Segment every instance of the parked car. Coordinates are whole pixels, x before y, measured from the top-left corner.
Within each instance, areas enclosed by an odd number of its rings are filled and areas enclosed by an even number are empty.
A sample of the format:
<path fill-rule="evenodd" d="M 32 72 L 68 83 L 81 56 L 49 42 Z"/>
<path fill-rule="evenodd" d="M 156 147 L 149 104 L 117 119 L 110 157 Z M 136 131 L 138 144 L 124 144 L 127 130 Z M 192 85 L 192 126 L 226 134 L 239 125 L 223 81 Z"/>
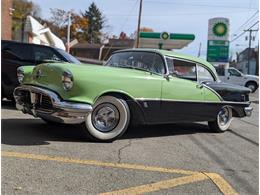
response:
<path fill-rule="evenodd" d="M 250 116 L 252 111 L 249 100 L 250 89 L 243 87 L 223 83 L 219 81 L 216 71 L 212 65 L 201 59 L 175 53 L 170 51 L 149 49 L 129 49 L 116 52 L 111 56 L 104 66 L 89 65 L 85 66 L 76 66 L 72 64 L 55 63 L 51 64 L 42 64 L 35 67 L 22 67 L 18 69 L 18 75 L 21 85 L 15 89 L 14 95 L 18 109 L 26 113 L 39 117 L 48 122 L 79 124 L 89 138 L 101 141 L 111 141 L 121 136 L 126 130 L 130 122 L 140 124 L 155 124 L 185 122 L 207 121 L 210 128 L 217 132 L 225 132 L 231 124 L 232 117 L 241 117 Z"/>
<path fill-rule="evenodd" d="M 69 54 L 62 50 L 52 47 L 42 45 L 25 43 L 10 41 L 2 40 L 1 43 L 2 44 L 1 48 L 1 52 L 2 60 L 1 58 L 2 76 L 1 85 L 2 95 L 2 99 L 4 98 L 13 99 L 13 90 L 17 87 L 19 83 L 17 79 L 16 72 L 18 67 L 23 66 L 35 65 L 40 64 L 46 62 L 55 62 L 59 61 L 79 64 L 80 62 L 75 58 Z"/>
<path fill-rule="evenodd" d="M 229 67 L 231 68 L 216 68 L 218 75 L 221 81 L 228 83 L 234 84 L 247 87 L 251 89 L 252 92 L 254 92 L 258 89 L 259 85 L 259 77 L 254 75 L 245 75 L 235 68 L 233 67 Z"/>

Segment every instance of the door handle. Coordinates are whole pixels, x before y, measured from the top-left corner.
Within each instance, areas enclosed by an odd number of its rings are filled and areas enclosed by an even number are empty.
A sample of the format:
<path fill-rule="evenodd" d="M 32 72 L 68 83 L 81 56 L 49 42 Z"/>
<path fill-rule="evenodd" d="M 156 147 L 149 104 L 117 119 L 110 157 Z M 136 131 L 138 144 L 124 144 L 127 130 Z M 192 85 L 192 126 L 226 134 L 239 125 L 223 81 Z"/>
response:
<path fill-rule="evenodd" d="M 201 89 L 203 88 L 203 85 L 202 84 L 198 84 L 197 83 L 196 88 Z"/>

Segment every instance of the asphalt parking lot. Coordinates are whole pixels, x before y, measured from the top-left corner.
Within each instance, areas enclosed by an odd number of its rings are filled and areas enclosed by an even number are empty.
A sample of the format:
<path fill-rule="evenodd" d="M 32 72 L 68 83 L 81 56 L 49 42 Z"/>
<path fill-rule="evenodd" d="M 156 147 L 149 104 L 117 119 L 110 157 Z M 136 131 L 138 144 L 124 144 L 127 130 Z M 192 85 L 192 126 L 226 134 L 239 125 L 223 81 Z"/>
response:
<path fill-rule="evenodd" d="M 252 97 L 253 114 L 250 118 L 234 119 L 230 130 L 222 134 L 211 133 L 205 123 L 151 126 L 132 128 L 120 139 L 111 143 L 100 143 L 86 142 L 81 132 L 75 127 L 62 125 L 58 126 L 48 125 L 39 119 L 20 113 L 8 102 L 2 102 L 2 194 L 137 194 L 141 193 L 156 194 L 258 194 L 259 170 L 258 152 L 259 148 L 259 108 L 258 93 L 254 93 Z"/>

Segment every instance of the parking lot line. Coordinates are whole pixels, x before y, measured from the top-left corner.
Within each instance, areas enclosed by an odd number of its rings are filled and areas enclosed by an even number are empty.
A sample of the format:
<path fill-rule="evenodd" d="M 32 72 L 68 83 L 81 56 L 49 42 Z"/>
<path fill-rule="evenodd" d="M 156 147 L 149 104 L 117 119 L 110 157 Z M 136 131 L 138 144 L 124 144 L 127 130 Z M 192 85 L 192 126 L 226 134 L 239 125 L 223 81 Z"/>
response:
<path fill-rule="evenodd" d="M 154 183 L 143 185 L 135 187 L 132 187 L 120 190 L 109 192 L 99 194 L 101 195 L 126 195 L 139 194 L 157 191 L 161 190 L 166 189 L 172 188 L 181 185 L 188 184 L 200 181 L 209 179 L 207 176 L 202 173 L 199 173 L 188 176 L 180 177 L 168 180 L 166 180 Z"/>
<path fill-rule="evenodd" d="M 44 155 L 33 154 L 12 152 L 2 151 L 2 156 L 10 157 L 25 158 L 37 160 L 54 161 L 66 163 L 82 164 L 89 165 L 98 166 L 109 167 L 127 169 L 131 169 L 149 171 L 159 172 L 170 173 L 182 174 L 187 175 L 194 174 L 198 173 L 198 172 L 186 170 L 167 168 L 141 165 L 136 164 L 116 163 L 98 161 L 92 160 L 88 160 L 74 159 L 66 157 L 59 157 Z"/>
<path fill-rule="evenodd" d="M 210 179 L 219 189 L 223 194 L 228 195 L 237 195 L 238 193 L 219 175 L 215 173 L 210 173 L 194 171 L 185 170 L 168 168 L 140 165 L 136 164 L 118 163 L 105 162 L 92 160 L 86 160 L 76 159 L 65 157 L 61 157 L 45 155 L 15 152 L 6 151 L 2 151 L 1 154 L 2 157 L 9 157 L 29 159 L 47 161 L 53 161 L 65 163 L 78 164 L 82 164 L 86 165 L 108 167 L 113 168 L 130 169 L 146 171 L 150 171 L 166 173 L 173 173 L 182 174 L 187 176 L 180 177 L 168 180 L 160 181 L 156 183 L 148 184 L 143 185 L 124 189 L 116 191 L 103 193 L 103 195 L 122 194 L 138 194 L 166 189 L 181 185 L 192 183 L 199 181 Z"/>
<path fill-rule="evenodd" d="M 223 194 L 228 195 L 238 195 L 238 194 L 221 176 L 215 173 L 203 173 L 208 176 L 223 193 Z"/>

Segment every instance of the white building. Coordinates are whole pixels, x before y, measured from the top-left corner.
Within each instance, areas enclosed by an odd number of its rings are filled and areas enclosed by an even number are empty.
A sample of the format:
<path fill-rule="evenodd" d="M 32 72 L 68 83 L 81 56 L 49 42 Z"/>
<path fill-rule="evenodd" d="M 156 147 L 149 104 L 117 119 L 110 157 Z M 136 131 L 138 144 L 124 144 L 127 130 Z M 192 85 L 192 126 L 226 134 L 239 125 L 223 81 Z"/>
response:
<path fill-rule="evenodd" d="M 46 45 L 56 47 L 65 50 L 65 46 L 62 40 L 54 34 L 53 34 L 49 28 L 42 25 L 35 19 L 31 16 L 27 16 L 24 33 L 25 37 L 25 40 L 30 43 Z"/>

